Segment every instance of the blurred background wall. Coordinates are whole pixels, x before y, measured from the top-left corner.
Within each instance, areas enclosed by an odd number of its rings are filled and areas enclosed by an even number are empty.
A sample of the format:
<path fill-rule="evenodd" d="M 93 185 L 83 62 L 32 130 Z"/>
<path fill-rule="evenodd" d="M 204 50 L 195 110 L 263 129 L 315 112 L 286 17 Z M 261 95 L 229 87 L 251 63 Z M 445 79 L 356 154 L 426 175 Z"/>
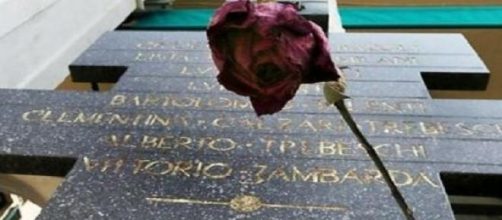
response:
<path fill-rule="evenodd" d="M 72 61 L 98 37 L 105 31 L 115 29 L 136 7 L 135 0 L 0 0 L 0 88 L 27 88 L 52 89 L 60 83 L 68 73 L 68 64 Z"/>

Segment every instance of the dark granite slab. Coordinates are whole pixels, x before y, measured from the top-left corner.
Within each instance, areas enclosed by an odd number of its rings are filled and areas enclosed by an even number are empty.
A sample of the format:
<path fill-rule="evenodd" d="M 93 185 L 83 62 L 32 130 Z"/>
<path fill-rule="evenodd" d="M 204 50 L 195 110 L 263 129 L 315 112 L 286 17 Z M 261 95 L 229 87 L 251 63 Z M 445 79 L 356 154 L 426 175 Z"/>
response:
<path fill-rule="evenodd" d="M 339 115 L 327 118 L 325 114 L 284 113 L 275 117 L 266 117 L 258 118 L 251 112 L 246 113 L 233 111 L 187 110 L 183 111 L 166 109 L 136 111 L 132 110 L 117 109 L 73 108 L 69 107 L 61 108 L 50 106 L 42 106 L 35 108 L 24 106 L 12 106 L 5 110 L 5 115 L 0 117 L 6 124 L 18 123 L 41 124 L 47 124 L 51 126 L 59 126 L 63 125 L 119 128 L 123 127 L 137 129 L 174 131 L 180 129 L 184 130 L 199 129 L 206 131 L 217 130 L 224 133 L 255 133 L 296 134 L 350 135 L 350 132 Z M 396 137 L 405 136 L 410 138 L 415 137 L 488 140 L 499 140 L 502 136 L 501 126 L 497 120 L 491 119 L 476 119 L 448 117 L 438 117 L 377 115 L 359 115 L 356 120 L 364 133 L 369 136 Z"/>
<path fill-rule="evenodd" d="M 2 105 L 43 106 L 50 102 L 61 107 L 88 107 L 118 109 L 146 109 L 155 110 L 159 109 L 178 110 L 201 110 L 224 111 L 238 111 L 253 112 L 248 98 L 231 94 L 184 93 L 139 93 L 117 92 L 112 93 L 74 92 L 23 90 L 2 90 L 0 97 Z M 379 97 L 373 98 L 363 98 L 346 99 L 346 105 L 354 114 L 407 116 L 442 117 L 475 118 L 496 119 L 502 118 L 502 102 L 493 100 L 437 100 L 415 99 L 388 99 Z M 297 96 L 290 102 L 282 112 L 322 114 L 338 114 L 334 109 L 326 104 L 323 97 L 317 96 Z"/>
<path fill-rule="evenodd" d="M 475 51 L 470 46 L 465 38 L 460 34 L 451 34 L 389 33 L 347 33 L 345 34 L 330 34 L 331 49 L 335 54 L 352 53 L 396 54 L 402 54 L 415 55 L 420 54 L 453 55 L 476 55 Z M 101 36 L 88 50 L 152 50 L 157 51 L 184 50 L 208 51 L 207 40 L 205 34 L 197 31 L 189 32 L 177 32 L 173 31 L 168 33 L 151 31 L 149 32 L 133 31 L 117 31 L 113 32 L 108 32 Z"/>
<path fill-rule="evenodd" d="M 476 59 L 471 55 L 452 55 L 446 56 L 442 54 L 421 54 L 403 55 L 367 53 L 342 53 L 333 55 L 334 62 L 342 66 L 365 66 L 413 68 L 423 72 L 442 71 L 466 71 L 462 73 L 475 73 L 478 71 L 486 71 L 486 69 L 481 61 Z M 79 74 L 78 67 L 87 65 L 98 66 L 120 66 L 128 64 L 133 65 L 136 63 L 161 63 L 184 64 L 188 63 L 195 64 L 212 64 L 211 56 L 208 51 L 174 50 L 88 50 L 75 61 L 71 68 L 72 72 Z"/>
<path fill-rule="evenodd" d="M 335 178 L 323 177 L 323 184 L 301 180 L 299 176 L 294 177 L 276 176 L 277 170 L 286 170 L 290 173 L 292 169 L 302 170 L 317 167 L 334 167 L 329 161 L 284 161 L 280 160 L 264 161 L 259 159 L 241 160 L 232 160 L 208 157 L 202 158 L 143 155 L 139 156 L 116 155 L 115 157 L 87 157 L 85 161 L 80 161 L 71 178 L 61 188 L 61 196 L 56 196 L 51 204 L 45 209 L 41 219 L 51 219 L 52 215 L 46 213 L 54 213 L 71 218 L 83 218 L 106 219 L 112 218 L 131 219 L 138 217 L 150 219 L 226 219 L 236 218 L 281 219 L 286 216 L 304 219 L 316 219 L 384 217 L 401 218 L 401 214 L 392 201 L 385 186 L 377 181 L 373 181 L 366 184 L 336 183 Z M 199 175 L 196 170 L 186 173 L 151 175 L 165 172 L 163 165 L 170 163 L 189 163 L 202 164 L 202 170 Z M 370 164 L 349 162 L 336 167 L 341 173 L 356 169 L 363 173 L 365 169 L 372 169 Z M 119 169 L 110 169 L 102 172 L 102 164 L 107 161 L 124 163 Z M 102 187 L 93 187 L 84 183 L 91 178 Z M 368 201 L 367 194 L 378 195 L 369 201 L 359 205 L 356 201 Z M 257 177 L 261 164 L 267 164 L 264 173 Z M 332 196 L 312 198 L 312 194 L 328 194 Z M 109 204 L 120 200 L 120 204 L 111 209 Z M 246 198 L 252 200 L 243 204 L 238 201 Z M 82 207 L 72 212 L 68 207 Z M 384 208 L 386 213 L 373 211 Z M 228 176 L 223 180 L 217 176 L 220 175 Z M 79 200 L 69 199 L 77 196 Z M 290 178 L 288 182 L 285 178 Z"/>
<path fill-rule="evenodd" d="M 22 153 L 16 153 L 20 147 L 3 147 L 2 151 L 10 154 L 33 155 L 49 155 L 55 157 L 84 157 L 77 164 L 70 176 L 43 215 L 41 219 L 55 217 L 51 213 L 68 217 L 79 217 L 96 216 L 95 210 L 101 210 L 101 218 L 122 217 L 121 213 L 128 213 L 123 217 L 145 216 L 144 210 L 151 210 L 155 213 L 167 210 L 171 214 L 161 214 L 151 217 L 161 219 L 169 215 L 187 216 L 184 211 L 174 211 L 173 208 L 182 207 L 191 211 L 196 217 L 203 214 L 208 218 L 220 218 L 220 212 L 196 201 L 228 202 L 241 194 L 256 196 L 268 204 L 277 204 L 269 202 L 308 202 L 304 207 L 327 207 L 346 207 L 352 218 L 366 218 L 370 216 L 380 216 L 398 215 L 396 209 L 385 188 L 376 176 L 375 170 L 363 155 L 343 157 L 324 157 L 314 161 L 312 156 L 300 156 L 297 160 L 294 154 L 283 156 L 277 155 L 277 148 L 254 159 L 256 151 L 251 150 L 233 154 L 228 152 L 209 155 L 199 152 L 195 155 L 182 151 L 158 151 L 151 148 L 144 150 L 132 149 L 136 144 L 121 144 L 117 146 L 103 145 L 102 149 L 97 147 L 102 139 L 94 136 L 100 129 L 93 128 L 77 136 L 81 140 L 70 141 L 75 131 L 71 127 L 51 125 L 55 128 L 60 128 L 61 132 L 49 132 L 48 128 L 29 129 L 30 133 L 18 131 L 14 134 L 24 134 L 32 142 L 21 142 L 10 140 L 11 145 L 31 147 L 22 149 Z M 463 171 L 501 173 L 499 159 L 493 153 L 499 143 L 485 144 L 483 150 L 472 148 L 472 143 L 479 146 L 479 142 L 465 142 L 461 143 L 448 141 L 440 142 L 444 145 L 422 151 L 440 160 L 423 159 L 400 159 L 403 163 L 393 162 L 389 167 L 398 184 L 417 211 L 417 217 L 425 218 L 433 214 L 439 218 L 452 218 L 437 172 L 442 171 Z M 193 173 L 187 174 L 179 170 L 176 175 L 166 171 L 161 165 L 170 161 L 176 163 L 182 161 L 197 162 L 217 166 L 229 166 L 236 169 L 235 174 L 223 181 L 213 180 L 209 177 L 197 176 Z M 308 178 L 304 182 L 297 172 L 308 172 L 308 167 L 336 169 L 337 174 L 332 183 L 319 184 L 319 179 Z M 229 216 L 241 215 L 246 217 L 275 216 L 288 216 L 280 210 L 257 211 L 246 214 L 240 214 L 227 205 L 219 208 Z M 295 213 L 306 218 L 331 218 L 340 214 L 314 209 L 305 212 L 300 208 Z M 419 157 L 421 150 L 404 148 L 394 157 Z M 252 184 L 246 184 L 246 178 L 257 178 L 256 173 L 263 166 L 268 166 L 265 173 L 258 175 L 268 181 Z M 117 207 L 111 208 L 101 201 L 105 198 L 112 199 L 128 209 L 117 212 Z M 84 204 L 93 204 L 93 209 L 80 208 L 71 212 L 67 207 L 80 207 Z M 274 200 L 272 194 L 284 198 L 292 197 L 287 192 L 294 192 L 294 199 Z M 297 209 L 304 203 L 280 203 L 281 206 L 295 205 Z M 416 144 L 439 143 L 433 139 L 428 142 L 421 141 Z M 344 142 L 344 139 L 330 136 L 326 138 Z M 383 205 L 389 206 L 385 212 L 378 211 Z M 331 196 L 325 197 L 311 197 L 319 193 Z M 136 198 L 135 203 L 128 205 L 129 198 Z M 445 161 L 444 155 L 457 161 Z M 231 135 L 237 140 L 246 140 L 242 137 Z M 349 149 L 344 149 L 342 154 L 351 154 Z M 135 128 L 127 128 L 140 133 L 144 132 Z M 296 136 L 288 138 L 293 140 L 303 139 Z M 277 134 L 272 134 L 272 138 L 282 138 Z M 197 138 L 195 134 L 187 134 L 188 137 Z M 431 162 L 430 165 L 419 165 L 427 161 Z M 381 154 L 390 154 L 382 149 Z M 111 183 L 124 183 L 113 184 L 113 188 L 109 188 Z M 411 144 L 408 137 L 405 143 Z M 73 146 L 79 143 L 80 149 Z M 78 126 L 79 131 L 85 126 Z M 246 172 L 253 172 L 249 177 Z M 144 203 L 148 208 L 142 209 Z M 73 149 L 80 151 L 71 153 Z M 358 148 L 352 147 L 353 152 Z M 92 186 L 97 183 L 100 187 Z M 49 140 L 56 140 L 53 144 Z M 4 142 L 0 146 L 7 146 Z"/>
<path fill-rule="evenodd" d="M 350 34 L 336 34 L 330 35 L 330 40 L 335 62 L 339 65 L 353 67 L 384 68 L 390 71 L 394 68 L 411 70 L 417 74 L 421 73 L 429 89 L 453 89 L 476 90 L 486 88 L 488 81 L 488 70 L 462 35 L 452 34 L 372 34 L 352 33 Z M 205 35 L 197 32 L 172 32 L 168 35 L 157 32 L 138 33 L 125 31 L 108 33 L 99 40 L 70 66 L 73 79 L 79 82 L 115 82 L 125 71 L 118 67 L 129 67 L 146 63 L 153 65 L 164 63 L 182 65 L 188 63 L 199 66 L 207 66 L 212 64 L 206 43 Z M 422 76 L 418 75 L 411 78 L 419 78 Z M 454 83 L 460 80 L 464 83 Z"/>
<path fill-rule="evenodd" d="M 121 81 L 116 84 L 113 90 L 117 92 L 179 92 L 200 93 L 223 94 L 229 95 L 233 94 L 220 85 L 215 78 L 197 79 L 199 78 L 177 78 L 147 77 L 128 77 L 124 76 Z M 352 97 L 356 97 L 407 98 L 426 98 L 430 97 L 428 91 L 422 83 L 416 82 L 371 82 L 363 81 L 361 82 L 351 82 L 347 90 L 347 94 Z M 323 84 L 307 84 L 301 86 L 297 93 L 301 95 L 319 96 L 321 98 L 323 92 L 322 88 Z"/>
<path fill-rule="evenodd" d="M 340 160 L 368 160 L 365 151 L 351 135 L 344 131 L 334 132 L 330 135 L 323 132 L 315 133 L 308 132 L 302 133 L 279 132 L 273 133 L 256 129 L 249 131 L 235 125 L 234 131 L 222 133 L 217 129 L 207 129 L 202 126 L 198 129 L 172 125 L 164 130 L 151 126 L 110 125 L 106 124 L 76 122 L 72 123 L 59 121 L 38 123 L 33 121 L 11 120 L 9 126 L 2 126 L 2 139 L 0 143 L 0 150 L 14 154 L 23 154 L 23 152 L 36 155 L 45 155 L 71 157 L 77 157 L 98 152 L 107 153 L 162 154 L 177 155 L 216 156 L 242 158 L 249 157 L 294 159 L 299 158 L 307 159 Z M 489 138 L 470 136 L 463 138 L 456 136 L 410 135 L 406 137 L 389 134 L 372 133 L 368 136 L 384 160 L 411 163 L 431 163 L 501 165 L 501 155 L 494 153 L 500 151 L 501 138 Z"/>
<path fill-rule="evenodd" d="M 156 63 L 152 64 L 146 63 L 139 63 L 127 68 L 127 76 L 145 76 L 168 77 L 186 77 L 209 78 L 214 78 L 218 73 L 218 71 L 213 64 L 172 64 Z M 363 67 L 352 67 L 348 69 L 344 69 L 345 76 L 350 81 L 387 81 L 400 82 L 400 81 L 423 82 L 422 77 L 413 70 L 405 68 L 395 68 L 369 67 L 371 68 Z"/>
<path fill-rule="evenodd" d="M 402 214 L 377 170 L 336 111 L 324 104 L 319 85 L 306 85 L 284 111 L 272 116 L 257 118 L 246 99 L 222 90 L 213 78 L 216 72 L 210 63 L 202 33 L 121 32 L 106 34 L 72 65 L 76 81 L 102 82 L 120 80 L 113 91 L 104 93 L 0 90 L 0 172 L 9 173 L 66 176 L 65 180 L 38 219 L 356 219 L 403 219 Z M 352 66 L 346 71 L 349 79 L 349 93 L 353 98 L 347 101 L 357 123 L 381 156 L 396 184 L 413 210 L 417 219 L 454 219 L 441 176 L 448 173 L 501 175 L 502 109 L 501 101 L 461 100 L 431 100 L 421 78 L 425 78 L 429 87 L 433 85 L 470 89 L 480 88 L 483 80 L 466 84 L 459 80 L 487 79 L 486 68 L 464 39 L 458 35 L 436 35 L 349 34 L 338 35 L 334 49 L 337 57 Z M 446 82 L 437 81 L 437 77 L 445 74 L 453 80 Z M 165 63 L 165 53 L 175 57 Z M 134 56 L 148 59 L 134 61 Z"/>

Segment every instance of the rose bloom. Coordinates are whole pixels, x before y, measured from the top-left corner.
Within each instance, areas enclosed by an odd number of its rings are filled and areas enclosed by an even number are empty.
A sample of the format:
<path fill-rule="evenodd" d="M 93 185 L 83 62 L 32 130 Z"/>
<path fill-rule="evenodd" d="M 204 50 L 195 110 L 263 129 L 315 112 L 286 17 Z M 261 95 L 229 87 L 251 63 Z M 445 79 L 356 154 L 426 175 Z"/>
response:
<path fill-rule="evenodd" d="M 218 80 L 225 88 L 243 96 L 249 96 L 253 107 L 258 115 L 271 114 L 279 111 L 291 100 L 302 83 L 312 83 L 338 80 L 339 75 L 329 55 L 327 38 L 321 28 L 313 22 L 307 20 L 298 14 L 296 5 L 289 3 L 261 3 L 257 4 L 242 0 L 228 2 L 218 9 L 213 17 L 207 32 L 208 39 L 214 62 L 219 71 Z"/>

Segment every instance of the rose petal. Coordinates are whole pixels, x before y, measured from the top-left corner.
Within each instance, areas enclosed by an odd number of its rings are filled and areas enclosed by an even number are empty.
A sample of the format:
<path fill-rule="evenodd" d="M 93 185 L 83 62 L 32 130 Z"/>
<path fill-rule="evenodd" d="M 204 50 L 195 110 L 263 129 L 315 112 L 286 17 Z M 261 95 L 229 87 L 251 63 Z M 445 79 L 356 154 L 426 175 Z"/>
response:
<path fill-rule="evenodd" d="M 252 25 L 254 21 L 254 5 L 248 1 L 232 1 L 225 4 L 216 11 L 213 17 L 209 27 L 206 33 L 209 41 L 210 48 L 212 51 L 212 56 L 217 68 L 221 71 L 226 61 L 228 51 L 225 51 L 227 40 L 227 33 L 232 31 L 228 29 L 243 29 Z"/>
<path fill-rule="evenodd" d="M 247 96 L 254 96 L 260 94 L 260 89 L 257 84 L 251 81 L 246 78 L 244 79 L 246 71 L 242 69 L 239 69 L 239 66 L 232 65 L 227 63 L 224 68 L 220 72 L 217 77 L 219 83 L 225 87 L 226 89 L 234 92 L 240 95 Z M 252 72 L 248 74 L 253 74 Z"/>
<path fill-rule="evenodd" d="M 313 36 L 314 36 L 315 44 L 314 48 L 312 49 L 310 70 L 308 74 L 304 76 L 303 83 L 312 83 L 330 81 L 336 81 L 340 76 L 336 70 L 335 65 L 331 59 L 329 52 L 329 46 L 328 41 L 321 27 L 314 23 L 310 22 L 312 26 Z"/>
<path fill-rule="evenodd" d="M 295 95 L 301 83 L 308 83 L 338 79 L 338 74 L 328 52 L 328 42 L 320 27 L 300 16 L 297 11 L 296 6 L 292 4 L 274 3 L 253 4 L 249 1 L 235 1 L 228 2 L 217 11 L 208 29 L 207 34 L 214 61 L 219 70 L 218 81 L 227 89 L 240 95 L 249 96 L 257 115 L 272 114 L 281 110 Z"/>
<path fill-rule="evenodd" d="M 264 115 L 267 114 L 273 114 L 279 111 L 284 108 L 284 107 L 288 102 L 290 100 L 294 97 L 292 96 L 288 97 L 284 97 L 281 99 L 276 99 L 273 97 L 251 97 L 250 100 L 255 111 L 258 116 Z"/>
<path fill-rule="evenodd" d="M 232 27 L 236 28 L 240 26 L 249 26 L 250 20 L 254 13 L 254 6 L 251 2 L 247 1 L 232 1 L 224 4 L 223 6 L 216 10 L 210 24 L 210 29 L 217 29 L 221 27 Z"/>

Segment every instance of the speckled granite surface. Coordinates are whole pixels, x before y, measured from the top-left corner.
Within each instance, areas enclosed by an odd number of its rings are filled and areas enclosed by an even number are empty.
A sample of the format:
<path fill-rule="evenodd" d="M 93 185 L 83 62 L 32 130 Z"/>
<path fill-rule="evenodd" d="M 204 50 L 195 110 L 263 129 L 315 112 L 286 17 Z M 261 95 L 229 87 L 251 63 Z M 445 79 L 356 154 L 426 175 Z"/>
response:
<path fill-rule="evenodd" d="M 0 172 L 67 176 L 39 218 L 47 219 L 399 219 L 403 217 L 381 176 L 334 109 L 324 105 L 318 85 L 306 85 L 284 111 L 273 116 L 257 118 L 246 99 L 220 89 L 212 77 L 216 73 L 209 61 L 202 33 L 115 32 L 104 35 L 72 65 L 73 74 L 82 81 L 120 80 L 112 92 L 89 93 L 18 90 L 0 90 Z M 502 101 L 431 100 L 420 73 L 434 74 L 427 81 L 428 86 L 459 87 L 470 89 L 484 88 L 488 74 L 483 64 L 463 39 L 456 35 L 378 35 L 348 34 L 334 37 L 334 52 L 351 67 L 347 71 L 351 98 L 348 103 L 358 124 L 376 148 L 418 219 L 454 219 L 440 176 L 444 173 L 482 173 L 501 174 Z M 445 77 L 453 81 L 440 82 Z M 176 57 L 175 62 L 165 54 Z"/>

